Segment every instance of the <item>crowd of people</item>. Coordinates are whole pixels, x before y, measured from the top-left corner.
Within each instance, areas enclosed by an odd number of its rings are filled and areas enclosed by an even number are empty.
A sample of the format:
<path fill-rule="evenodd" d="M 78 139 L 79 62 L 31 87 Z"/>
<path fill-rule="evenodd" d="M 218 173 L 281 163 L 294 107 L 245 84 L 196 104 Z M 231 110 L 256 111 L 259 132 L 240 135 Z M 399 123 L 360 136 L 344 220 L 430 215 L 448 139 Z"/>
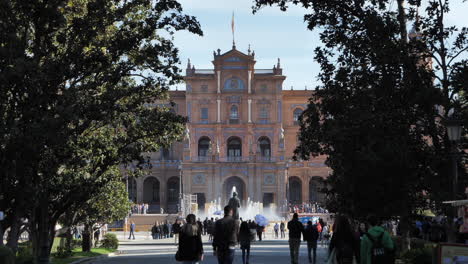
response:
<path fill-rule="evenodd" d="M 140 204 L 132 204 L 131 209 L 130 207 L 131 214 L 146 214 L 148 213 L 149 205 L 150 204 L 144 203 Z"/>
<path fill-rule="evenodd" d="M 314 202 L 303 202 L 305 203 L 297 204 L 289 204 L 288 209 L 289 213 L 328 213 L 328 210 L 320 206 L 318 203 Z"/>
<path fill-rule="evenodd" d="M 272 238 L 280 239 L 285 237 L 288 229 L 291 264 L 298 264 L 299 250 L 302 241 L 306 242 L 309 263 L 317 263 L 317 244 L 322 243 L 328 245 L 328 263 L 351 264 L 378 264 L 394 263 L 395 246 L 391 236 L 401 235 L 399 221 L 379 222 L 377 217 L 369 216 L 366 221 L 352 221 L 346 217 L 340 215 L 336 217 L 333 226 L 320 219 L 315 222 L 309 221 L 305 224 L 300 222 L 298 213 L 294 213 L 291 222 L 275 222 L 269 227 L 272 232 Z M 151 230 L 152 239 L 174 238 L 174 242 L 178 247 L 176 259 L 184 263 L 198 263 L 203 260 L 204 251 L 201 236 L 207 235 L 212 244 L 214 253 L 220 263 L 228 264 L 233 263 L 236 247 L 240 246 L 243 264 L 249 263 L 252 241 L 262 241 L 265 236 L 267 227 L 261 225 L 252 220 L 234 219 L 232 207 L 226 206 L 224 210 L 224 218 L 207 218 L 203 221 L 192 214 L 188 215 L 186 219 L 178 219 L 172 223 L 166 221 L 162 223 L 156 222 Z M 446 241 L 446 235 L 443 227 L 445 218 L 426 218 L 415 221 L 410 228 L 412 236 L 435 242 L 441 242 Z M 131 235 L 135 229 L 133 222 L 131 228 Z"/>
<path fill-rule="evenodd" d="M 317 245 L 319 241 L 328 241 L 329 245 L 328 249 L 329 263 L 350 264 L 357 263 L 361 264 L 388 263 L 393 263 L 395 246 L 389 232 L 384 227 L 380 226 L 377 217 L 369 216 L 366 222 L 359 223 L 351 222 L 347 217 L 343 216 L 336 217 L 334 225 L 330 226 L 321 219 L 314 223 L 310 221 L 304 225 L 299 220 L 298 214 L 294 213 L 292 220 L 287 223 L 275 223 L 273 229 L 275 238 L 284 237 L 286 227 L 289 232 L 289 245 L 292 264 L 298 264 L 299 250 L 302 241 L 306 241 L 309 263 L 317 263 Z M 192 214 L 188 215 L 185 223 L 179 229 L 179 240 L 176 260 L 185 263 L 198 263 L 203 260 L 204 249 L 201 238 L 204 233 L 212 236 L 212 245 L 214 253 L 220 264 L 233 264 L 237 244 L 242 252 L 242 264 L 249 264 L 251 245 L 256 236 L 260 242 L 265 228 L 258 225 L 254 227 L 255 221 L 236 220 L 233 216 L 233 209 L 227 206 L 223 209 L 225 216 L 220 219 L 206 219 L 202 222 Z"/>

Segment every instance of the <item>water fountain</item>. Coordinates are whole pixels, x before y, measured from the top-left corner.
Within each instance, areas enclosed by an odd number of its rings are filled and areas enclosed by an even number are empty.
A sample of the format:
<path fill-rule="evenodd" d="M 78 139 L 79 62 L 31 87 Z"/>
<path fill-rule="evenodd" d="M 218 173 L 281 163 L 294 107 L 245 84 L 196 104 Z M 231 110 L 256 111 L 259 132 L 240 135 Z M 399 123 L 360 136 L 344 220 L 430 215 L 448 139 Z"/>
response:
<path fill-rule="evenodd" d="M 275 208 L 263 209 L 263 203 L 251 200 L 249 196 L 246 201 L 242 201 L 241 207 L 239 209 L 239 215 L 243 220 L 254 219 L 256 215 L 260 214 L 266 217 L 270 221 L 284 221 L 284 218 L 277 214 Z M 203 219 L 206 217 L 211 218 L 211 217 L 216 218 L 216 217 L 220 218 L 223 217 L 223 209 L 225 205 L 222 202 L 221 196 L 213 201 L 207 204 L 206 214 L 200 214 L 200 218 Z M 237 190 L 236 186 L 233 186 L 230 192 L 230 198 L 232 195 Z"/>

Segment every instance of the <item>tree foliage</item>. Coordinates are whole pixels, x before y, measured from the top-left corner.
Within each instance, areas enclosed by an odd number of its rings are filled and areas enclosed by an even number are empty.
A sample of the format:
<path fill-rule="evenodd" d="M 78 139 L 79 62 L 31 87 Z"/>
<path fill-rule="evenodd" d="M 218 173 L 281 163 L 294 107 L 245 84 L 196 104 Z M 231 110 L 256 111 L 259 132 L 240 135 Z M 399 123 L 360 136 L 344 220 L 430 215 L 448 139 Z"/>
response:
<path fill-rule="evenodd" d="M 457 69 L 468 63 L 459 56 L 467 50 L 466 28 L 460 29 L 450 49 L 443 45 L 453 38 L 456 28 L 444 28 L 443 14 L 448 12 L 448 1 L 430 1 L 423 15 L 419 14 L 408 42 L 406 21 L 415 19 L 419 1 L 411 1 L 407 12 L 402 8 L 395 11 L 390 8 L 391 1 L 319 0 L 255 0 L 254 12 L 267 5 L 277 5 L 285 12 L 290 4 L 303 6 L 311 12 L 304 17 L 310 30 L 319 29 L 322 46 L 316 49 L 315 58 L 322 68 L 318 77 L 322 84 L 318 86 L 301 118 L 300 143 L 295 152 L 297 158 L 308 159 L 313 156 L 327 155 L 326 163 L 333 171 L 328 180 L 328 205 L 330 209 L 356 216 L 364 216 L 372 212 L 382 217 L 409 216 L 418 209 L 428 207 L 428 195 L 440 202 L 448 193 L 441 197 L 440 190 L 450 190 L 451 173 L 448 169 L 449 143 L 441 120 L 448 117 L 448 109 L 455 107 L 457 112 L 461 111 L 456 95 L 464 84 L 462 80 L 466 73 Z M 431 60 L 437 60 L 437 65 L 433 66 Z M 402 0 L 397 5 L 402 6 Z"/>
<path fill-rule="evenodd" d="M 39 263 L 47 263 L 55 225 L 58 219 L 68 209 L 89 202 L 106 184 L 119 178 L 118 165 L 133 162 L 143 164 L 146 159 L 141 153 L 154 151 L 180 138 L 184 128 L 185 118 L 172 113 L 166 108 L 153 106 L 160 100 L 167 100 L 167 91 L 170 85 L 180 81 L 178 51 L 172 41 L 172 34 L 178 30 L 187 30 L 196 34 L 202 34 L 199 24 L 194 17 L 183 14 L 181 5 L 176 0 L 151 0 L 115 1 L 92 0 L 12 1 L 0 2 L 0 137 L 1 193 L 0 210 L 6 211 L 8 224 L 14 225 L 20 218 L 28 218 L 30 222 L 36 259 Z"/>

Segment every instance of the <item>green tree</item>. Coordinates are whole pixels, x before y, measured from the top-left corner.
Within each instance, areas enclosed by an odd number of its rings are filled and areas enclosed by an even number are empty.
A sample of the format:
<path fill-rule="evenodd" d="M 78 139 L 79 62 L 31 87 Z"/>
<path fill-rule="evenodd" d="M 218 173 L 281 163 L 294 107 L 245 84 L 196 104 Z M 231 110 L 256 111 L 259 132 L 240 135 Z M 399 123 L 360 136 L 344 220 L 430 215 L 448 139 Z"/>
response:
<path fill-rule="evenodd" d="M 126 185 L 119 179 L 109 182 L 104 186 L 87 202 L 68 208 L 68 210 L 63 216 L 61 222 L 65 223 L 68 228 L 68 247 L 71 248 L 71 226 L 82 225 L 85 227 L 83 238 L 83 251 L 90 251 L 92 244 L 91 234 L 95 231 L 92 227 L 99 227 L 107 223 L 111 223 L 115 221 L 120 220 L 126 217 L 129 211 L 130 207 Z M 117 166 L 112 172 L 119 174 L 119 169 Z"/>
<path fill-rule="evenodd" d="M 196 34 L 202 34 L 196 18 L 182 14 L 182 6 L 176 0 L 143 0 L 123 1 L 85 0 L 65 0 L 37 1 L 1 1 L 0 7 L 0 136 L 1 189 L 0 209 L 7 212 L 7 223 L 13 228 L 21 218 L 27 218 L 30 224 L 33 248 L 36 263 L 48 263 L 57 220 L 70 208 L 77 208 L 86 203 L 109 183 L 119 179 L 120 175 L 114 171 L 121 164 L 134 163 L 141 168 L 147 159 L 143 154 L 154 151 L 181 138 L 186 118 L 173 114 L 165 107 L 152 107 L 161 100 L 167 100 L 167 91 L 170 85 L 180 81 L 178 51 L 172 42 L 173 33 L 178 30 L 187 30 Z M 12 234 L 8 242 L 9 247 L 16 249 L 18 237 Z"/>
<path fill-rule="evenodd" d="M 461 111 L 456 95 L 463 84 L 462 78 L 455 78 L 456 68 L 467 64 L 462 55 L 468 50 L 466 28 L 458 29 L 459 33 L 454 37 L 457 27 L 444 27 L 444 15 L 449 12 L 448 1 L 430 1 L 423 14 L 415 15 L 421 1 L 410 1 L 407 9 L 403 8 L 403 0 L 397 1 L 398 10 L 394 11 L 390 8 L 392 1 L 318 0 L 255 0 L 254 12 L 266 5 L 277 5 L 285 12 L 290 4 L 303 6 L 311 12 L 304 17 L 310 30 L 321 29 L 320 36 L 323 46 L 316 49 L 315 59 L 321 64 L 320 79 L 322 83 L 313 94 L 308 108 L 301 117 L 300 143 L 295 152 L 298 158 L 306 159 L 321 154 L 327 155 L 327 163 L 334 171 L 327 181 L 329 185 L 328 194 L 329 207 L 333 210 L 360 216 L 375 213 L 383 217 L 402 216 L 408 217 L 418 209 L 427 207 L 427 196 L 433 197 L 442 189 L 449 190 L 450 173 L 447 169 L 447 161 L 450 144 L 440 120 L 448 117 L 448 109 L 455 108 L 457 113 Z M 416 20 L 413 31 L 408 34 L 406 20 Z M 443 114 L 435 110 L 435 106 L 442 106 Z M 450 49 L 445 45 L 455 38 Z M 437 197 L 437 201 L 443 200 L 446 195 Z M 432 68 L 432 59 L 438 64 Z"/>

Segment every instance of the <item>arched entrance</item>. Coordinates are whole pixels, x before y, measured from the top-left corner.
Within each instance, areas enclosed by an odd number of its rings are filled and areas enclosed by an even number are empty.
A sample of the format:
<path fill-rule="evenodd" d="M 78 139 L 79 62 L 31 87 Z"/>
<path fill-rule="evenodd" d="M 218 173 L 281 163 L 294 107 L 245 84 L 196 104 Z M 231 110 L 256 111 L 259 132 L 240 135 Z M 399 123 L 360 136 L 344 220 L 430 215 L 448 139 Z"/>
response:
<path fill-rule="evenodd" d="M 179 177 L 174 176 L 174 177 L 169 178 L 167 182 L 167 213 L 176 213 L 178 212 L 179 200 L 179 188 L 180 190 L 179 181 Z"/>
<path fill-rule="evenodd" d="M 323 181 L 321 177 L 315 176 L 316 177 L 312 177 L 309 182 L 309 202 L 314 203 L 321 203 L 323 199 L 323 195 L 321 192 L 321 190 L 323 186 Z"/>
<path fill-rule="evenodd" d="M 234 186 L 236 187 L 236 191 L 241 202 L 241 205 L 245 199 L 245 185 L 242 179 L 236 176 L 232 176 L 225 181 L 223 191 L 224 189 L 225 205 L 232 196 L 232 191 Z"/>
<path fill-rule="evenodd" d="M 289 180 L 289 188 L 288 192 L 289 196 L 288 200 L 292 205 L 297 204 L 302 204 L 302 184 L 301 180 L 297 177 L 290 177 Z"/>
<path fill-rule="evenodd" d="M 149 213 L 158 212 L 160 205 L 160 184 L 159 180 L 154 177 L 149 177 L 144 180 L 143 187 L 143 202 L 148 204 L 149 206 L 148 211 Z"/>

